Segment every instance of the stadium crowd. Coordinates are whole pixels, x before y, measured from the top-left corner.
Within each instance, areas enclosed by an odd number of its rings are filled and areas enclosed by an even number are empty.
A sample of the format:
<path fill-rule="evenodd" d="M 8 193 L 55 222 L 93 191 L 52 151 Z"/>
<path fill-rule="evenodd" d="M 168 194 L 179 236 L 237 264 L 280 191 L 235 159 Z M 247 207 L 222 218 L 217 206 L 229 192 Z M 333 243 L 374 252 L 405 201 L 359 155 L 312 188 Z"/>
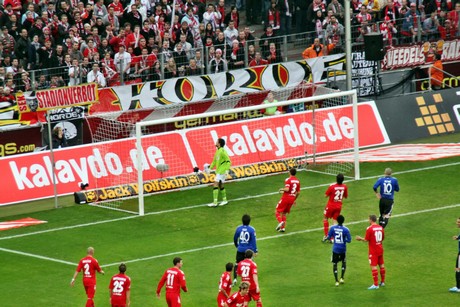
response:
<path fill-rule="evenodd" d="M 305 59 L 343 51 L 345 11 L 341 0 L 226 0 L 209 1 L 203 0 L 94 0 L 68 0 L 55 2 L 50 0 L 3 0 L 3 6 L 0 12 L 0 97 L 2 101 L 12 99 L 15 92 L 50 88 L 96 81 L 101 87 L 116 85 L 129 80 L 138 82 L 212 73 L 252 66 L 283 62 L 281 42 L 293 42 L 299 33 L 307 34 L 303 42 L 314 43 L 311 47 L 305 44 L 299 52 Z M 381 32 L 386 44 L 391 45 L 426 40 L 448 39 L 460 36 L 460 0 L 369 0 L 352 0 L 350 15 L 355 43 L 363 41 L 363 35 L 372 32 Z M 256 40 L 250 26 L 264 24 L 264 33 Z M 241 19 L 239 11 L 245 11 L 246 20 Z"/>

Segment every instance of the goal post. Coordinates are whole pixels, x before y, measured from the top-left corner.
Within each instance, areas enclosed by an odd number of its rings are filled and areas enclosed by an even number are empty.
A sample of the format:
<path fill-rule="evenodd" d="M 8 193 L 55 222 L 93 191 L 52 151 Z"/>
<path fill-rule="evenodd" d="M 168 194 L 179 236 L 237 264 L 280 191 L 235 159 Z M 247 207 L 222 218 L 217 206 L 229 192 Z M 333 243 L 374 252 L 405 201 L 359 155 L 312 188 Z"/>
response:
<path fill-rule="evenodd" d="M 193 187 L 212 182 L 212 178 L 202 173 L 204 163 L 211 163 L 215 150 L 214 144 L 220 136 L 226 140 L 226 149 L 232 161 L 232 168 L 229 174 L 229 179 L 245 179 L 255 174 L 270 174 L 269 167 L 275 168 L 285 163 L 286 167 L 306 158 L 312 161 L 319 170 L 335 175 L 341 173 L 356 179 L 360 179 L 359 157 L 358 103 L 356 91 L 336 91 L 319 87 L 311 97 L 291 99 L 275 92 L 275 98 L 284 100 L 272 103 L 270 107 L 297 111 L 271 116 L 262 116 L 267 105 L 262 104 L 177 117 L 172 117 L 147 121 L 140 121 L 135 124 L 136 169 L 138 176 L 131 179 L 131 183 L 137 180 L 138 215 L 145 215 L 144 195 L 171 189 Z"/>

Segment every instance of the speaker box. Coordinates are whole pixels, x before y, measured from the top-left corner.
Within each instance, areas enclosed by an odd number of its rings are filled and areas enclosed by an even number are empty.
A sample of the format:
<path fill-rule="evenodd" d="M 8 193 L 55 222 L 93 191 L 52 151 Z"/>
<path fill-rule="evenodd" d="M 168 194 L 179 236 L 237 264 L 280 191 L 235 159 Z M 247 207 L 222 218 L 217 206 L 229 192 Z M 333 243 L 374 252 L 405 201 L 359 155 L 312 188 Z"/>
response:
<path fill-rule="evenodd" d="M 374 33 L 370 34 L 364 35 L 365 59 L 365 60 L 370 61 L 379 61 L 383 60 L 385 53 L 383 45 L 383 35 L 380 33 Z"/>

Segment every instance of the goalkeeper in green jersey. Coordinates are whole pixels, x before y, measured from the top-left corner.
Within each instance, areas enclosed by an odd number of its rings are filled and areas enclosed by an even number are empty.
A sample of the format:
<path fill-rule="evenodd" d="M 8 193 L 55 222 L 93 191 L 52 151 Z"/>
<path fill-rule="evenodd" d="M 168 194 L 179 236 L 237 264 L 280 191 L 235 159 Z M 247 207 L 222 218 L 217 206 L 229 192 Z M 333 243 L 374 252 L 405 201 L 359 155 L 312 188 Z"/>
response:
<path fill-rule="evenodd" d="M 205 164 L 205 172 L 209 173 L 209 171 L 215 167 L 216 168 L 215 175 L 215 182 L 213 188 L 213 202 L 207 206 L 214 207 L 218 206 L 218 199 L 219 189 L 222 195 L 222 201 L 219 205 L 222 206 L 228 204 L 224 183 L 228 172 L 231 166 L 231 162 L 227 152 L 224 148 L 225 144 L 225 139 L 219 138 L 216 143 L 216 147 L 217 149 L 212 162 L 211 165 Z"/>

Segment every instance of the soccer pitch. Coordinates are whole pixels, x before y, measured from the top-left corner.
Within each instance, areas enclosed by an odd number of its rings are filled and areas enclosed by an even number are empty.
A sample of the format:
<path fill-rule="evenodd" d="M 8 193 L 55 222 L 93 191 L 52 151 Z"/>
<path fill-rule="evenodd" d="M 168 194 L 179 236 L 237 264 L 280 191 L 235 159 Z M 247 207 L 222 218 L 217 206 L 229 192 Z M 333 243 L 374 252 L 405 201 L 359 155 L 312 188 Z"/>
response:
<path fill-rule="evenodd" d="M 331 260 L 331 245 L 322 243 L 322 217 L 326 200 L 324 193 L 328 185 L 335 181 L 335 176 L 309 170 L 297 173 L 303 187 L 298 200 L 287 220 L 286 233 L 277 233 L 274 209 L 280 195 L 276 192 L 283 184 L 286 174 L 226 184 L 229 205 L 223 207 L 207 208 L 212 196 L 211 187 L 167 193 L 146 198 L 146 215 L 141 217 L 95 207 L 72 205 L 73 197 L 62 197 L 59 201 L 63 208 L 53 209 L 52 199 L 0 209 L 1 222 L 30 216 L 48 223 L 0 232 L 2 306 L 84 306 L 86 299 L 79 274 L 74 288 L 70 287 L 70 280 L 79 260 L 84 256 L 88 246 L 94 246 L 96 257 L 107 274 L 98 276 L 95 306 L 109 306 L 108 284 L 111 276 L 116 274 L 120 262 L 127 262 L 127 273 L 132 279 L 131 306 L 166 306 L 163 289 L 161 298 L 157 299 L 155 294 L 156 286 L 164 270 L 172 266 L 172 258 L 182 256 L 189 292 L 181 294 L 183 306 L 215 306 L 219 279 L 227 262 L 235 261 L 235 249 L 232 242 L 235 228 L 241 224 L 241 217 L 245 212 L 252 216 L 251 224 L 257 231 L 259 254 L 256 258 L 263 305 L 272 307 L 315 306 L 458 306 L 460 298 L 458 293 L 449 293 L 447 289 L 455 285 L 454 261 L 458 251 L 458 243 L 451 238 L 460 232 L 455 223 L 460 214 L 460 203 L 458 197 L 460 157 L 421 162 L 361 163 L 361 180 L 345 179 L 349 189 L 349 198 L 345 200 L 342 213 L 354 239 L 348 246 L 345 284 L 335 288 Z M 367 244 L 354 240 L 355 235 L 364 235 L 369 214 L 378 214 L 378 202 L 371 187 L 387 166 L 391 167 L 402 189 L 395 197 L 394 214 L 385 230 L 384 253 L 387 272 L 386 287 L 375 291 L 366 290 L 372 280 L 367 258 Z M 431 138 L 429 142 L 458 142 L 458 133 L 441 138 Z"/>

